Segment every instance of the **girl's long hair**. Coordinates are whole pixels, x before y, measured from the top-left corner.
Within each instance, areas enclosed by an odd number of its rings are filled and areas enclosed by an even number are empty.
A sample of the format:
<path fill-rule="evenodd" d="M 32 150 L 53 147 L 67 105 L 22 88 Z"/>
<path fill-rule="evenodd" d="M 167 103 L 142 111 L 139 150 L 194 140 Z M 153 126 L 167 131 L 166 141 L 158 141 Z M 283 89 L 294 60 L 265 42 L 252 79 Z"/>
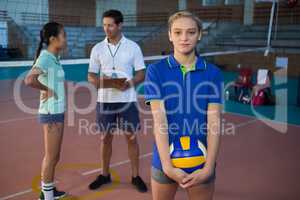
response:
<path fill-rule="evenodd" d="M 35 60 L 34 58 L 34 63 L 35 63 L 40 54 L 43 47 L 43 44 L 46 44 L 48 46 L 50 41 L 50 37 L 57 37 L 62 29 L 63 29 L 63 25 L 59 23 L 55 22 L 50 22 L 46 24 L 45 24 L 41 30 L 40 31 L 40 41 L 38 47 L 36 51 Z"/>

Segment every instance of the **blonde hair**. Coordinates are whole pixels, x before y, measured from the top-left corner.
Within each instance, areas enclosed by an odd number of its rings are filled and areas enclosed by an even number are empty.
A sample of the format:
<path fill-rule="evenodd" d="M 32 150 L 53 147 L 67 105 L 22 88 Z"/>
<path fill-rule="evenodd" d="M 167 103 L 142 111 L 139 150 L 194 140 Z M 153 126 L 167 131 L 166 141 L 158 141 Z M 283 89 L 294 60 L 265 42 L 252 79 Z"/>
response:
<path fill-rule="evenodd" d="M 181 11 L 177 12 L 170 16 L 168 20 L 168 25 L 169 31 L 171 31 L 172 26 L 175 20 L 180 19 L 178 18 L 182 18 L 184 17 L 189 18 L 195 21 L 197 25 L 197 27 L 199 31 L 199 33 L 202 29 L 202 22 L 197 16 L 192 13 L 188 11 Z"/>

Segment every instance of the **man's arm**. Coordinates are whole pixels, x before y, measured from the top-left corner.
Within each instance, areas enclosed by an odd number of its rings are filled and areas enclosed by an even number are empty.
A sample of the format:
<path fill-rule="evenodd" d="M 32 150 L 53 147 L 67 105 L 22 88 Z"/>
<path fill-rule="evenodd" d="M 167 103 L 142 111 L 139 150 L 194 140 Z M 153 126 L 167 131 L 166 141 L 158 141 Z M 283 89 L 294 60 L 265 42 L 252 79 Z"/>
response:
<path fill-rule="evenodd" d="M 99 77 L 96 73 L 93 73 L 89 72 L 88 75 L 88 81 L 96 87 L 97 89 L 102 88 L 114 88 L 119 89 L 123 88 L 125 80 L 117 79 L 111 79 L 110 77 L 104 76 Z"/>
<path fill-rule="evenodd" d="M 144 69 L 136 71 L 135 76 L 134 75 L 133 79 L 126 81 L 124 87 L 122 89 L 123 91 L 129 89 L 130 87 L 134 87 L 138 85 L 144 81 L 145 77 L 145 70 Z"/>
<path fill-rule="evenodd" d="M 145 78 L 145 70 L 143 69 L 141 70 L 136 71 L 136 73 L 133 79 L 132 80 L 132 81 L 134 85 L 135 86 L 143 82 Z"/>
<path fill-rule="evenodd" d="M 138 85 L 144 81 L 145 77 L 145 70 L 146 66 L 145 64 L 143 55 L 141 50 L 139 46 L 137 44 L 133 52 L 134 56 L 133 67 L 135 71 L 135 75 L 132 79 L 127 81 L 125 86 L 124 89 L 125 90 L 131 87 L 134 87 Z"/>

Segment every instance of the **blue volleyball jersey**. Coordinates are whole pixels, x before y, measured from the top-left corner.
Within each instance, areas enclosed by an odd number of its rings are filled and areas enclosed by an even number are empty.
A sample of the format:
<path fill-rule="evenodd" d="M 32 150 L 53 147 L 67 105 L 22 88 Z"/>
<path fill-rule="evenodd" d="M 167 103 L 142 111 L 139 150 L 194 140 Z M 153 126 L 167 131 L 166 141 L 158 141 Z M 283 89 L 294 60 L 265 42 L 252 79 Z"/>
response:
<path fill-rule="evenodd" d="M 144 85 L 145 99 L 147 104 L 153 100 L 162 100 L 164 103 L 168 125 L 169 144 L 173 143 L 174 141 L 178 141 L 180 137 L 190 135 L 191 137 L 201 141 L 204 146 L 207 147 L 207 126 L 207 109 L 209 104 L 223 104 L 223 78 L 221 70 L 213 64 L 208 63 L 201 57 L 197 54 L 197 60 L 194 69 L 190 71 L 183 71 L 181 65 L 175 58 L 173 54 L 172 54 L 156 63 L 148 66 L 146 72 L 146 76 Z M 154 142 L 153 150 L 152 166 L 162 170 L 161 162 L 156 144 Z"/>

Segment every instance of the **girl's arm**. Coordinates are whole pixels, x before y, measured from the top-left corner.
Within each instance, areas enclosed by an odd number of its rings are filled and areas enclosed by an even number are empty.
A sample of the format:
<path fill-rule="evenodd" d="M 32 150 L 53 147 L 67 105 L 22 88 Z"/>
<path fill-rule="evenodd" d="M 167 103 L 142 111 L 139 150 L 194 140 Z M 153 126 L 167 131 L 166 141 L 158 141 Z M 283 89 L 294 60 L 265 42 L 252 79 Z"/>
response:
<path fill-rule="evenodd" d="M 169 150 L 169 146 L 168 131 L 166 115 L 163 101 L 157 100 L 152 100 L 150 104 L 153 117 L 153 122 L 154 126 L 153 130 L 156 143 L 161 160 L 162 164 L 163 170 L 166 171 L 172 167 L 171 159 L 170 157 Z"/>
<path fill-rule="evenodd" d="M 213 173 L 215 169 L 215 165 L 219 149 L 220 139 L 220 132 L 221 132 L 220 128 L 221 104 L 212 103 L 208 105 L 207 118 L 208 118 L 207 127 L 207 153 L 206 162 L 204 168 L 201 170 L 197 170 L 194 172 L 185 177 L 182 181 L 181 187 L 186 188 L 188 188 L 198 184 L 207 180 Z"/>
<path fill-rule="evenodd" d="M 36 68 L 32 68 L 25 78 L 24 82 L 26 83 L 24 84 L 33 88 L 46 91 L 50 90 L 49 88 L 44 85 L 40 83 L 38 79 L 39 75 L 43 73 L 42 71 Z"/>
<path fill-rule="evenodd" d="M 154 126 L 153 129 L 155 140 L 162 165 L 163 171 L 170 177 L 179 183 L 180 183 L 187 174 L 182 170 L 177 168 L 174 168 L 171 162 L 171 160 L 169 150 L 168 126 L 166 115 L 166 113 L 163 101 L 159 100 L 153 100 L 150 102 L 153 119 Z"/>
<path fill-rule="evenodd" d="M 40 90 L 44 92 L 43 95 L 42 99 L 44 100 L 49 99 L 47 98 L 54 96 L 57 100 L 57 97 L 55 93 L 49 88 L 42 84 L 40 82 L 38 79 L 39 75 L 43 73 L 42 71 L 37 68 L 32 68 L 25 78 L 24 82 L 27 86 Z"/>
<path fill-rule="evenodd" d="M 209 172 L 213 172 L 213 170 L 214 170 L 220 143 L 220 136 L 221 128 L 220 130 L 221 124 L 220 126 L 221 120 L 221 106 L 222 105 L 213 103 L 208 105 L 208 111 L 207 115 L 208 119 L 207 129 L 208 127 L 207 138 L 207 147 L 208 145 L 207 152 L 207 156 L 206 160 L 205 167 Z"/>

